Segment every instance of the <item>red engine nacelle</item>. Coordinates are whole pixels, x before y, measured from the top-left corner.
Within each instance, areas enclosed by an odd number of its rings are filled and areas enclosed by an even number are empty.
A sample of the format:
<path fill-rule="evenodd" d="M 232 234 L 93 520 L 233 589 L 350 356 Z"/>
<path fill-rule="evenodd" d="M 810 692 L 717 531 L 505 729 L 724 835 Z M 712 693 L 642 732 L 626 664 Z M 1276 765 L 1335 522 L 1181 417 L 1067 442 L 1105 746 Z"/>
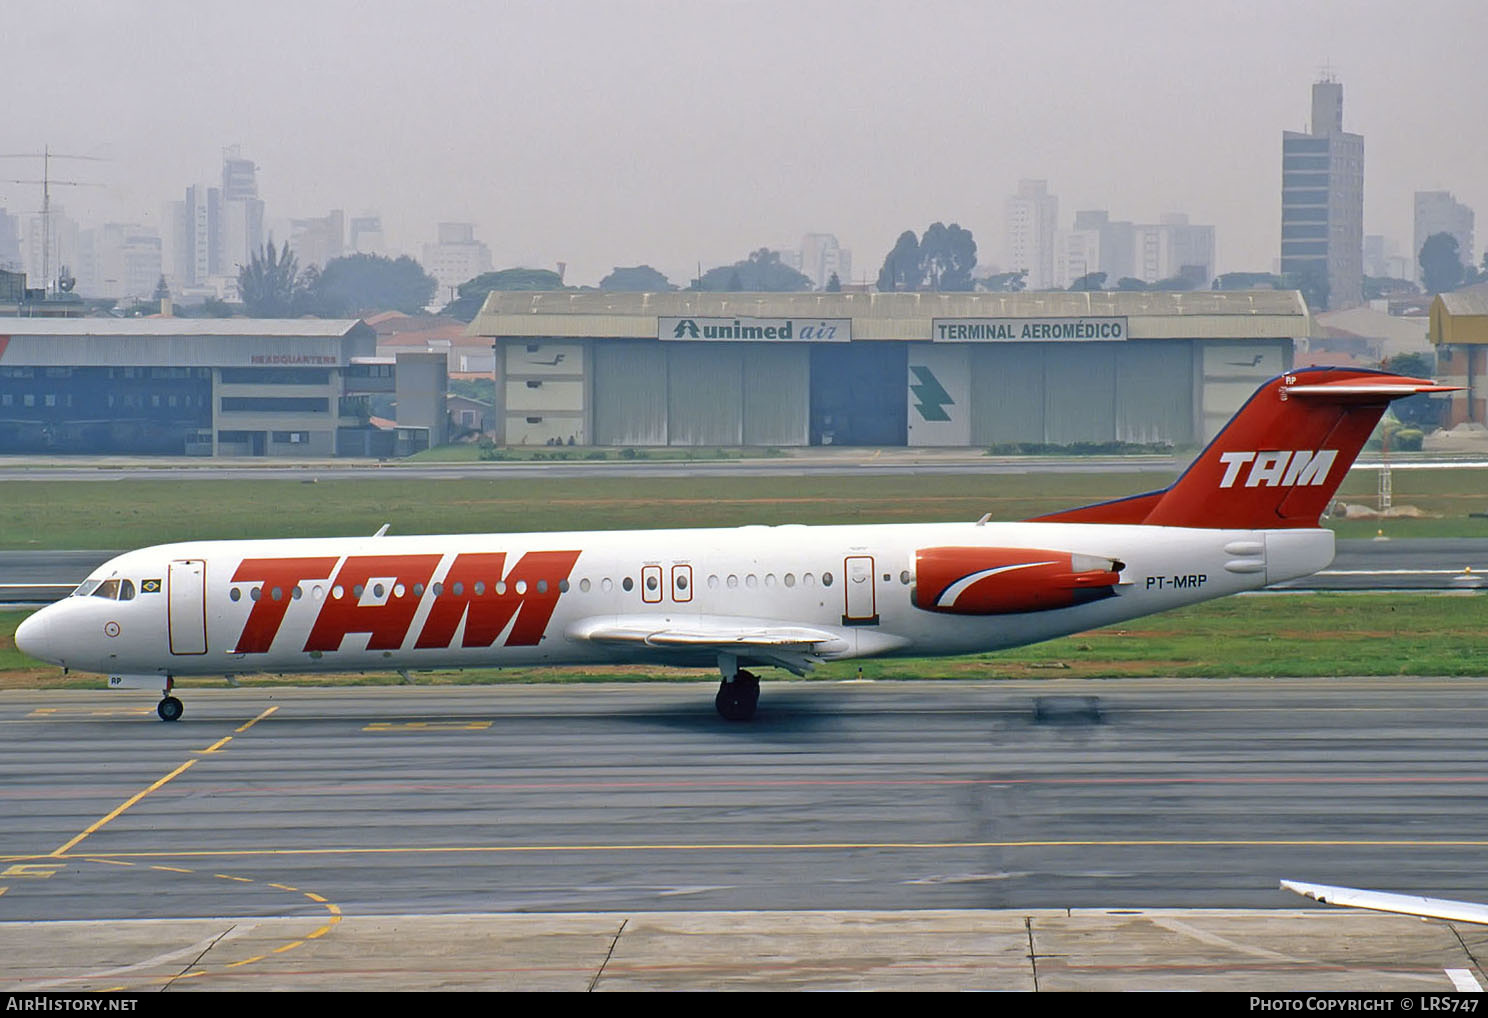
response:
<path fill-rule="evenodd" d="M 1068 607 L 1112 596 L 1124 564 L 1116 560 L 1066 552 L 1021 548 L 945 547 L 919 550 L 916 555 L 916 577 L 912 596 L 914 604 L 923 610 L 961 615 L 988 615 L 1034 612 Z"/>

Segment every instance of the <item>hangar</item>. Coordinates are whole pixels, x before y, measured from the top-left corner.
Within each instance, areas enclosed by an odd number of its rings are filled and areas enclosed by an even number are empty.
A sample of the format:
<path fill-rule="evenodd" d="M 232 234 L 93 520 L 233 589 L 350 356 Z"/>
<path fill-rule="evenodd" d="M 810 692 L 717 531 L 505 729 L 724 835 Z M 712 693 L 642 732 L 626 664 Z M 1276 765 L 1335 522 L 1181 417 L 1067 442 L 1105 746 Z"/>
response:
<path fill-rule="evenodd" d="M 1464 423 L 1488 424 L 1488 282 L 1437 295 L 1432 302 L 1429 313 L 1429 340 L 1437 346 L 1439 379 L 1442 383 L 1461 386 L 1462 391 L 1450 394 L 1445 427 L 1451 428 Z"/>
<path fill-rule="evenodd" d="M 886 293 L 729 294 L 725 293 L 492 292 L 470 332 L 491 339 L 496 353 L 499 440 L 509 445 L 686 446 L 1070 446 L 1118 443 L 1193 445 L 1209 440 L 1262 382 L 1292 367 L 1293 340 L 1310 334 L 1310 314 L 1297 291 L 1188 292 Z"/>

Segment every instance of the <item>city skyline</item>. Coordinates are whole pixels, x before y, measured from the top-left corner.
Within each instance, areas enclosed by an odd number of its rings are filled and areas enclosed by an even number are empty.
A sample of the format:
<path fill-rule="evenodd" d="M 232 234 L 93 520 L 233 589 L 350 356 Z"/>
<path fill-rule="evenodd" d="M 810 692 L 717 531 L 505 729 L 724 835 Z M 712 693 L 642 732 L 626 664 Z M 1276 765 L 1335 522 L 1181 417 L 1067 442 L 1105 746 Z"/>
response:
<path fill-rule="evenodd" d="M 19 3 L 8 72 L 15 88 L 46 81 L 49 101 L 18 108 L 6 148 L 108 156 L 109 162 L 53 168 L 53 175 L 103 184 L 52 194 L 83 227 L 135 222 L 168 234 L 161 210 L 194 183 L 218 178 L 222 148 L 236 144 L 255 164 L 269 222 L 378 210 L 387 251 L 417 254 L 442 222 L 473 222 L 497 266 L 569 264 L 568 281 L 592 286 L 616 265 L 651 264 L 683 286 L 697 266 L 731 262 L 773 239 L 832 232 L 855 255 L 854 280 L 873 276 L 899 233 L 955 220 L 977 237 L 980 264 L 1006 263 L 1003 201 L 1023 178 L 1046 179 L 1065 210 L 1108 208 L 1141 223 L 1178 209 L 1216 229 L 1216 271 L 1270 271 L 1280 243 L 1276 182 L 1281 130 L 1306 130 L 1305 92 L 1327 64 L 1348 91 L 1350 129 L 1369 138 L 1363 231 L 1411 245 L 1415 191 L 1450 190 L 1467 207 L 1488 208 L 1488 130 L 1459 81 L 1472 80 L 1475 40 L 1488 36 L 1488 9 L 1470 3 L 1427 0 L 1411 10 L 1412 33 L 1388 30 L 1401 14 L 1383 3 L 1254 4 L 1241 15 L 1166 2 L 1143 4 L 1118 20 L 1094 3 L 984 5 L 932 2 L 911 16 L 879 4 L 702 3 L 430 5 L 431 14 L 326 1 L 302 8 L 270 2 L 245 25 L 227 7 L 82 1 L 66 5 Z M 0 184 L 0 204 L 22 220 L 39 204 L 39 188 Z M 7 178 L 39 175 L 27 162 L 6 160 Z M 1067 30 L 1098 16 L 1100 34 Z M 943 76 L 906 73 L 933 64 Z"/>

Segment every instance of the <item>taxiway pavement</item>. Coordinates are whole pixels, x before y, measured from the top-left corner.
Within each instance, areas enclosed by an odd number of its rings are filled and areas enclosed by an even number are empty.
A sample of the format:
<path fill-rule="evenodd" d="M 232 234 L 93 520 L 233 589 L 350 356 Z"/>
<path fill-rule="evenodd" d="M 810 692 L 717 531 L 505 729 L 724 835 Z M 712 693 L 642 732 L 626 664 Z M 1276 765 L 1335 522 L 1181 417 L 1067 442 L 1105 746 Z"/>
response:
<path fill-rule="evenodd" d="M 1471 926 L 1309 908 L 1276 887 L 1283 878 L 1481 901 L 1488 897 L 1481 862 L 1488 840 L 1481 804 L 1488 789 L 1488 688 L 1481 680 L 1393 678 L 766 684 L 755 723 L 721 722 L 703 685 L 187 690 L 183 722 L 157 722 L 149 693 L 4 692 L 0 706 L 0 987 L 129 986 L 586 987 L 756 986 L 929 987 L 1324 988 L 1451 989 L 1449 968 L 1485 978 L 1474 960 L 1488 938 Z"/>

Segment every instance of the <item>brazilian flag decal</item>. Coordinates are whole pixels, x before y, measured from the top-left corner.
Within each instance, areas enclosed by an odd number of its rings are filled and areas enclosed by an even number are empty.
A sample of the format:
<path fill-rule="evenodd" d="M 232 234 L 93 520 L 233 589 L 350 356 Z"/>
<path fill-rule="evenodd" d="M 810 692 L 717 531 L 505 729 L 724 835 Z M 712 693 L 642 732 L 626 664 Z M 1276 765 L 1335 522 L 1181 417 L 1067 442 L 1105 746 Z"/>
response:
<path fill-rule="evenodd" d="M 161 590 L 161 579 L 146 579 L 141 582 L 141 589 L 142 593 L 159 593 Z"/>

